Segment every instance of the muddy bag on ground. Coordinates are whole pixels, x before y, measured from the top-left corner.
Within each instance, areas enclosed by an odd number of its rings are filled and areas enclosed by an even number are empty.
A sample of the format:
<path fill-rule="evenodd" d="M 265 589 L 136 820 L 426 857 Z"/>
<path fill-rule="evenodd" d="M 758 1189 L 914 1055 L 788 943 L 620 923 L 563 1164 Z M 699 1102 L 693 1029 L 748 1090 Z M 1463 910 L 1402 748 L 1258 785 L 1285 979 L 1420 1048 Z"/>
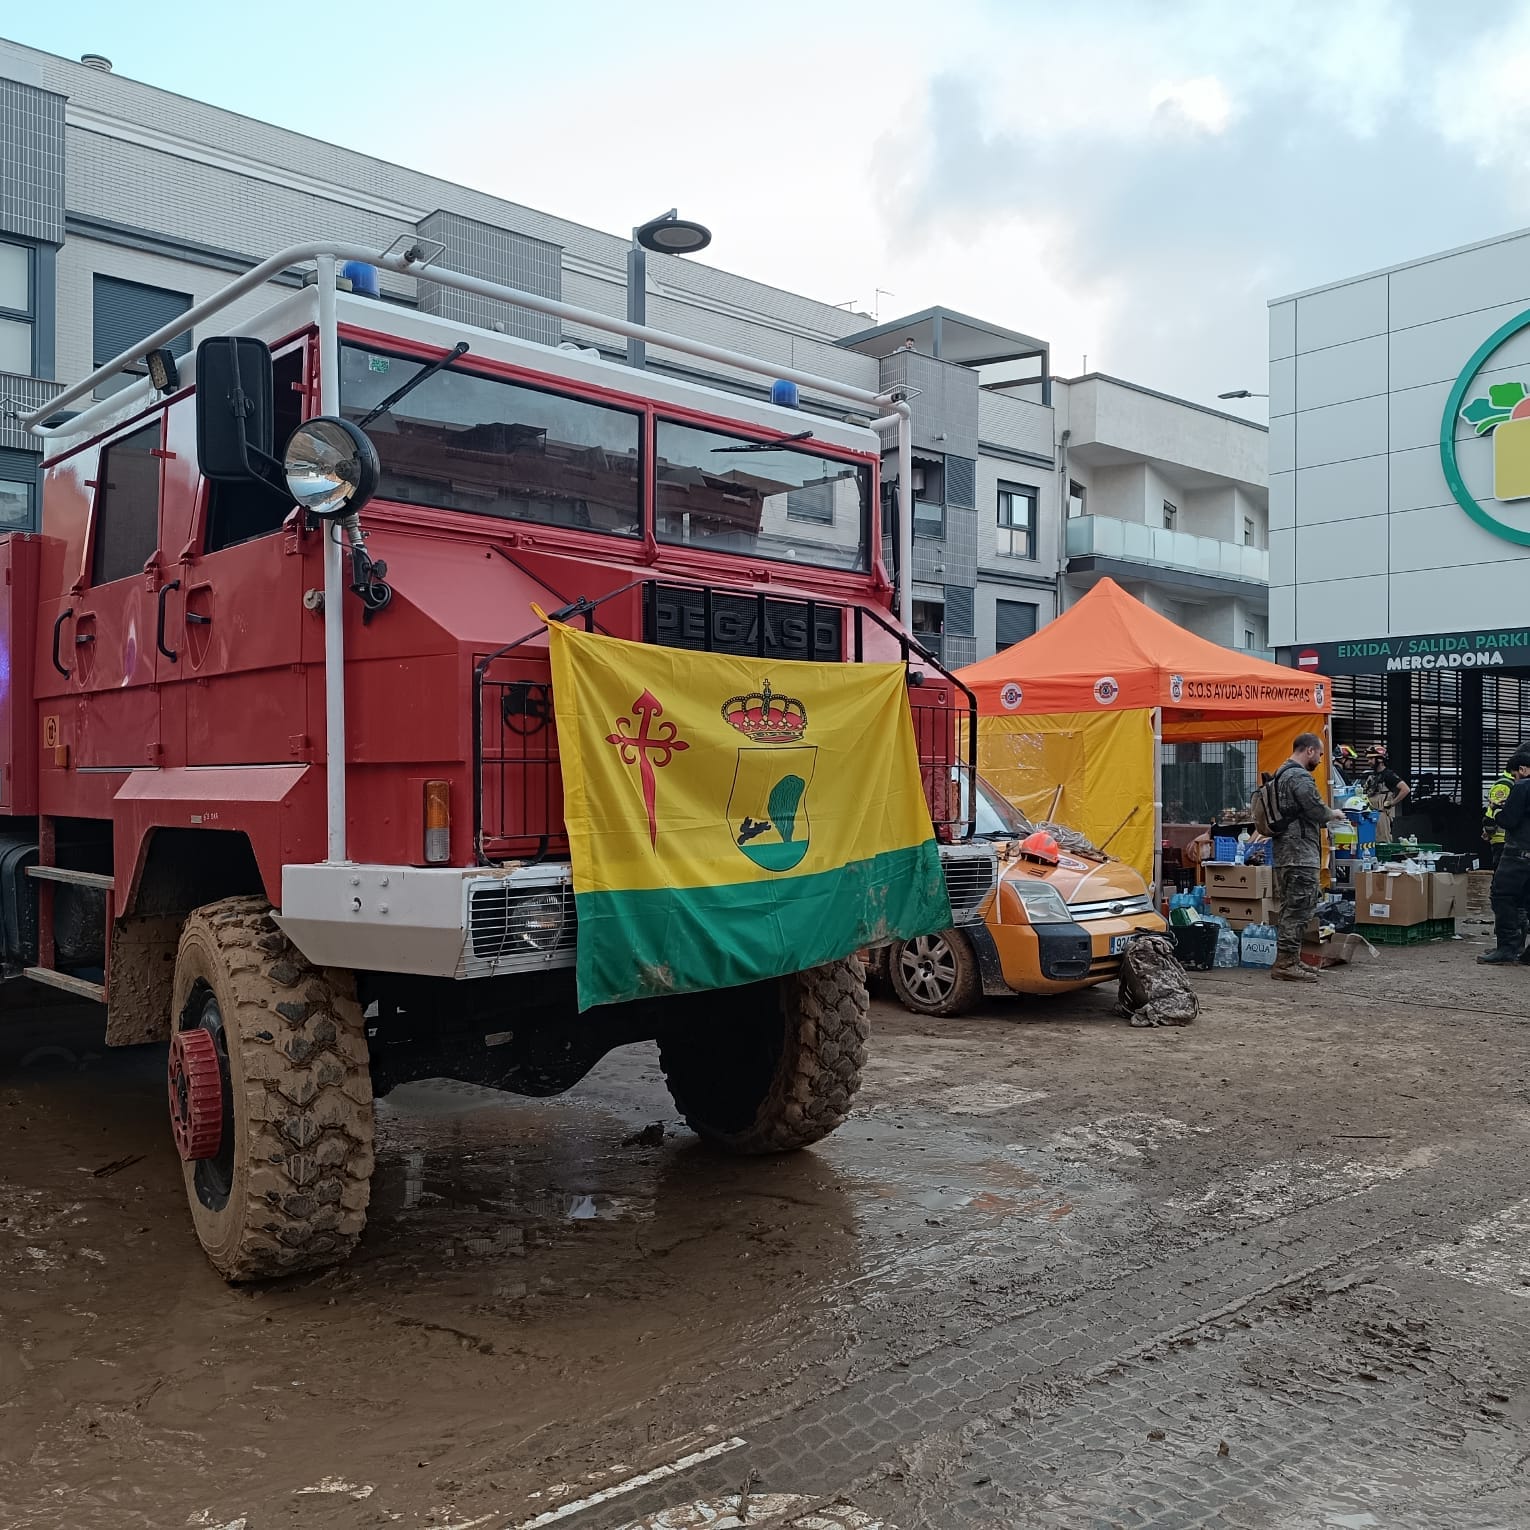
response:
<path fill-rule="evenodd" d="M 1185 969 L 1176 958 L 1172 942 L 1166 935 L 1142 935 L 1129 942 L 1122 959 L 1117 1010 L 1135 1027 L 1189 1024 L 1198 1014 L 1198 999 L 1186 976 Z"/>

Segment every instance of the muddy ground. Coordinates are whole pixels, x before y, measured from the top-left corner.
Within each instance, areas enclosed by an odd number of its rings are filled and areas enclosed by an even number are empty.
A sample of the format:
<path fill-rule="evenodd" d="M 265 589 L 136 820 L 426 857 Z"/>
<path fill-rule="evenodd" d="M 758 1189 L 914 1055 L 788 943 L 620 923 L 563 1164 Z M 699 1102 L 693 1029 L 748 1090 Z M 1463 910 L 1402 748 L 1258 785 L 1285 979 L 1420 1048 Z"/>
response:
<path fill-rule="evenodd" d="M 963 1021 L 924 1022 L 879 1002 L 869 1071 L 854 1119 L 821 1148 L 780 1161 L 728 1162 L 700 1149 L 675 1117 L 649 1047 L 612 1055 L 568 1097 L 531 1103 L 448 1082 L 408 1086 L 383 1101 L 372 1221 L 357 1258 L 341 1271 L 250 1291 L 225 1288 L 196 1249 L 165 1120 L 159 1048 L 103 1052 L 90 1011 L 10 1006 L 0 1017 L 0 1526 L 10 1527 L 593 1527 L 694 1525 L 946 1526 L 1505 1527 L 1530 1525 L 1530 971 L 1476 968 L 1479 942 L 1401 949 L 1325 977 L 1316 993 L 1238 970 L 1198 976 L 1203 1016 L 1187 1030 L 1134 1031 L 1114 1017 L 1106 990 L 1044 1003 L 995 1003 Z"/>

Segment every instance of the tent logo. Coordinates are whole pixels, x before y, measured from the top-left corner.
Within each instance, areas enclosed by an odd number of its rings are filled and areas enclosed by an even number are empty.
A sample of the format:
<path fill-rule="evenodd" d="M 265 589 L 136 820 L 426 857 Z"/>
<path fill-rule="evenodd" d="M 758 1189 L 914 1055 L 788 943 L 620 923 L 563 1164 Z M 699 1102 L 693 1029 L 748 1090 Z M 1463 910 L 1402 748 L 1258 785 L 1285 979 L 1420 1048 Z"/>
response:
<path fill-rule="evenodd" d="M 1176 703 L 1182 701 L 1184 689 L 1184 681 L 1182 675 L 1175 674 L 1170 677 L 1170 699 Z"/>
<path fill-rule="evenodd" d="M 1112 704 L 1120 694 L 1120 686 L 1115 678 L 1107 676 L 1099 678 L 1095 683 L 1093 693 L 1097 703 L 1103 706 Z"/>
<path fill-rule="evenodd" d="M 1023 690 L 1020 684 L 1013 682 L 1008 682 L 1000 692 L 1000 700 L 1005 709 L 1013 711 L 1019 708 L 1023 700 Z"/>
<path fill-rule="evenodd" d="M 1326 700 L 1326 686 L 1320 683 L 1314 687 L 1314 704 L 1321 709 L 1325 704 Z"/>
<path fill-rule="evenodd" d="M 1518 379 L 1493 380 L 1490 365 L 1498 351 L 1530 324 L 1530 309 L 1502 324 L 1479 346 L 1460 373 L 1446 401 L 1440 428 L 1440 460 L 1445 481 L 1458 505 L 1485 531 L 1522 546 L 1530 546 L 1530 531 L 1521 514 L 1516 523 L 1498 517 L 1467 485 L 1460 461 L 1460 450 L 1479 451 L 1475 442 L 1491 438 L 1492 475 L 1490 505 L 1522 507 L 1530 497 L 1530 387 Z"/>

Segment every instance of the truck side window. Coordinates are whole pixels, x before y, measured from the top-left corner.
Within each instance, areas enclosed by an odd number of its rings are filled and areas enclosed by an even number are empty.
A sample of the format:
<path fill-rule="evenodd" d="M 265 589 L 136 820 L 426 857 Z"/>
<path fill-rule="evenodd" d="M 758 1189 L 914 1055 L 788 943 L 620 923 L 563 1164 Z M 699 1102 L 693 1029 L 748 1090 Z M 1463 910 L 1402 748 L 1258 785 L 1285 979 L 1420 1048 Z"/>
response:
<path fill-rule="evenodd" d="M 154 454 L 161 445 L 161 420 L 158 416 L 150 423 L 103 448 L 97 472 L 92 582 L 96 586 L 140 574 L 158 545 L 161 474 L 161 459 Z"/>
<path fill-rule="evenodd" d="M 253 482 L 217 482 L 210 484 L 204 552 L 208 553 L 276 532 L 293 509 L 292 501 Z M 290 437 L 302 420 L 303 396 L 297 389 L 303 378 L 303 348 L 299 347 L 274 359 L 273 455 L 280 459 Z"/>

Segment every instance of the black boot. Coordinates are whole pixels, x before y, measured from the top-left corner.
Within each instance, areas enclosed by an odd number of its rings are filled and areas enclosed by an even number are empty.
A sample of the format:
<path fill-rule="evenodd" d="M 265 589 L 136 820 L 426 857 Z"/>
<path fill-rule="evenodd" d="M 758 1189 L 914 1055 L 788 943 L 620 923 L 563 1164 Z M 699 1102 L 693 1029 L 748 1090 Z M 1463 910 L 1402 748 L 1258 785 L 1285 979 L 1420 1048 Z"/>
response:
<path fill-rule="evenodd" d="M 1522 962 L 1526 959 L 1511 949 L 1505 949 L 1500 947 L 1479 955 L 1476 960 L 1480 964 L 1513 964 Z"/>

